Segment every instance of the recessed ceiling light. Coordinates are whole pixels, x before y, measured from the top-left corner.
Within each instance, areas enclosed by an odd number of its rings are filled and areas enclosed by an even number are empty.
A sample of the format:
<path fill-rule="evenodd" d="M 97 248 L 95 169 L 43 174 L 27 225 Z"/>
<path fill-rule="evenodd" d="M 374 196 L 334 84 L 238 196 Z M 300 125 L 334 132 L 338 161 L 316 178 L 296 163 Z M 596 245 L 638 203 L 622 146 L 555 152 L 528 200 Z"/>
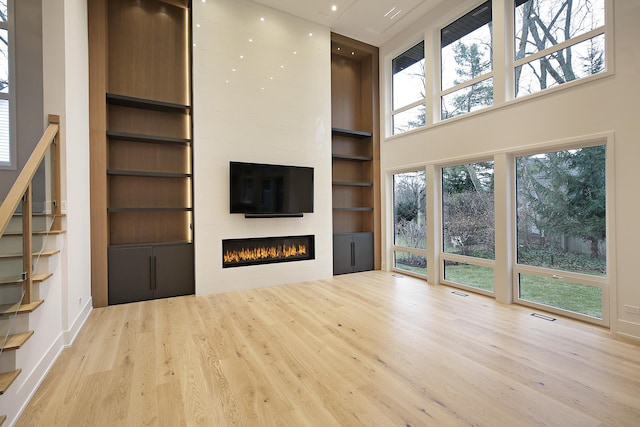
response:
<path fill-rule="evenodd" d="M 338 47 L 337 50 L 340 51 L 341 49 L 341 47 Z"/>
<path fill-rule="evenodd" d="M 351 55 L 355 55 L 355 52 L 353 51 L 352 50 Z"/>
<path fill-rule="evenodd" d="M 389 10 L 384 16 L 385 17 L 386 17 L 392 13 L 396 8 L 395 6 Z"/>
<path fill-rule="evenodd" d="M 296 55 L 297 55 L 297 51 L 293 51 L 293 54 Z"/>
<path fill-rule="evenodd" d="M 337 4 L 336 6 L 335 4 L 331 6 L 331 10 L 334 12 L 337 11 Z"/>
<path fill-rule="evenodd" d="M 253 42 L 253 39 L 251 38 L 248 39 L 249 42 Z"/>
<path fill-rule="evenodd" d="M 240 55 L 240 59 L 244 59 L 244 55 Z"/>
<path fill-rule="evenodd" d="M 235 72 L 236 70 L 237 69 L 233 68 L 232 71 Z"/>
<path fill-rule="evenodd" d="M 263 22 L 265 21 L 265 18 L 264 17 L 260 17 L 260 21 Z"/>
<path fill-rule="evenodd" d="M 200 28 L 202 26 L 200 24 L 196 24 L 197 28 Z"/>
<path fill-rule="evenodd" d="M 280 65 L 280 67 L 282 70 L 285 66 L 284 65 Z"/>
<path fill-rule="evenodd" d="M 313 36 L 313 32 L 312 34 L 311 32 L 307 35 L 312 36 Z"/>
<path fill-rule="evenodd" d="M 193 43 L 193 47 L 197 47 L 197 44 L 195 43 Z"/>

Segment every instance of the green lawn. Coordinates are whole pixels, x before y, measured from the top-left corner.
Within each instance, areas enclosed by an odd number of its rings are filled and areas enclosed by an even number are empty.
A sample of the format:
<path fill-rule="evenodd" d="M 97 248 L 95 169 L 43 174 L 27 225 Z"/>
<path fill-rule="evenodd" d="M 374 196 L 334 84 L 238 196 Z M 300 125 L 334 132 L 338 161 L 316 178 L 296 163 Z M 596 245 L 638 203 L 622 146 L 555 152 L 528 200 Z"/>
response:
<path fill-rule="evenodd" d="M 601 319 L 602 315 L 602 290 L 597 287 L 589 286 L 558 280 L 523 274 L 520 279 L 520 298 L 529 301 L 574 312 Z M 493 292 L 493 269 L 466 264 L 448 263 L 445 269 L 445 278 L 449 281 Z M 396 258 L 397 267 L 420 274 L 426 274 L 426 268 L 419 268 L 401 263 L 401 259 Z"/>

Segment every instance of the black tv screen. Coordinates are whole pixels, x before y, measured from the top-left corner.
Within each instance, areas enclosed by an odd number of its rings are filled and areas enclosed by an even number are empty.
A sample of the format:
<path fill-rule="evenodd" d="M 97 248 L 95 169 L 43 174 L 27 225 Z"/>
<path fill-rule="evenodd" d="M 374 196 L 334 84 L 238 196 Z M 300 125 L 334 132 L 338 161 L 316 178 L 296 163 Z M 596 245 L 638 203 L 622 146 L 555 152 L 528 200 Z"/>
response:
<path fill-rule="evenodd" d="M 230 166 L 230 213 L 237 213 L 267 215 L 292 215 L 313 212 L 314 200 L 314 169 L 310 167 L 291 166 L 238 162 L 231 161 Z"/>

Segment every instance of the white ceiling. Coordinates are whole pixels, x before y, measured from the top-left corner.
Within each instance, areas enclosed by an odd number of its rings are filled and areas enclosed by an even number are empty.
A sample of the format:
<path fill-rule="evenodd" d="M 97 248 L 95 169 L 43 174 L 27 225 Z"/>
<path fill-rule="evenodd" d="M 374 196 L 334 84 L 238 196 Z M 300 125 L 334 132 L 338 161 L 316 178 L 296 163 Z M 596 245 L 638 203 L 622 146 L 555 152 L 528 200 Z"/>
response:
<path fill-rule="evenodd" d="M 445 0 L 253 0 L 256 2 L 320 24 L 330 28 L 334 32 L 377 46 L 389 40 L 409 25 Z M 332 11 L 332 5 L 336 5 L 336 11 Z"/>

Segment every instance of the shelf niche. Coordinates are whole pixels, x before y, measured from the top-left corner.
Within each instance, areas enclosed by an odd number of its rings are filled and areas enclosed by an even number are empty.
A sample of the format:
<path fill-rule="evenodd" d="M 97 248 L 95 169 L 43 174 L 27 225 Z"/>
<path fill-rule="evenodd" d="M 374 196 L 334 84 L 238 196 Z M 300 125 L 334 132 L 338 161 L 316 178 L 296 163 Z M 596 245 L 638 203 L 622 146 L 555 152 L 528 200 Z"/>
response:
<path fill-rule="evenodd" d="M 378 48 L 332 33 L 331 69 L 332 73 L 332 166 L 333 202 L 334 264 L 334 274 L 338 274 L 381 268 L 380 229 L 379 117 L 378 72 Z M 343 257 L 346 252 L 353 261 L 345 264 Z"/>

